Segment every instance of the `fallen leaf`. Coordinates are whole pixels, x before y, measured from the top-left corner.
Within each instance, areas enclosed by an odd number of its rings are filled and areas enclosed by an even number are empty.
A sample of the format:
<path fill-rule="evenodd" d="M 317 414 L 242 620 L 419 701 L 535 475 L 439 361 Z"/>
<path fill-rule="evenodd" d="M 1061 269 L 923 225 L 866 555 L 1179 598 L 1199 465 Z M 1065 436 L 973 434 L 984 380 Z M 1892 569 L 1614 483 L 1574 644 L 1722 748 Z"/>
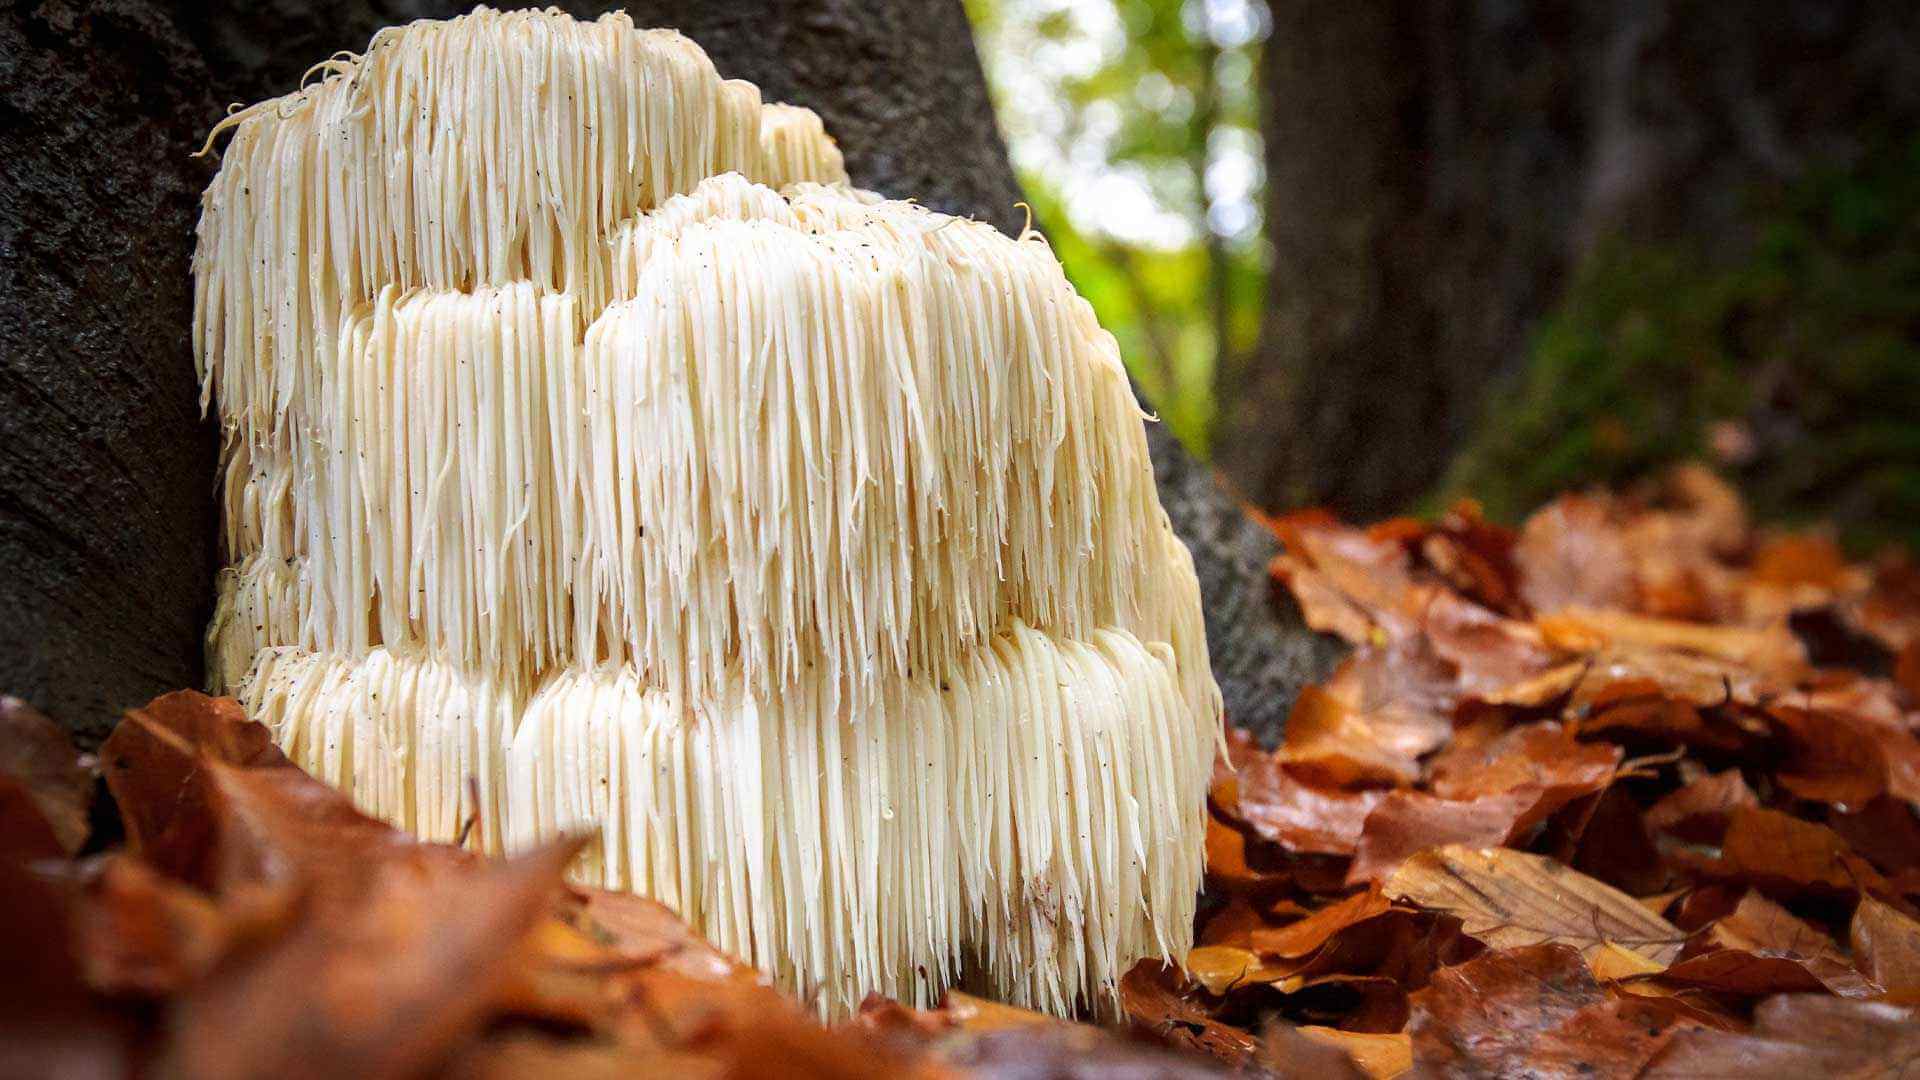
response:
<path fill-rule="evenodd" d="M 1630 555 L 1623 533 L 1614 522 L 1610 499 L 1572 493 L 1555 499 L 1529 517 L 1520 529 L 1512 555 L 1520 574 L 1520 595 L 1536 613 L 1549 614 L 1571 606 L 1626 608 L 1633 602 L 1635 591 Z"/>
<path fill-rule="evenodd" d="M 1612 782 L 1623 753 L 1610 743 L 1579 743 L 1567 729 L 1552 721 L 1517 727 L 1470 753 L 1444 755 L 1433 763 L 1431 792 L 1449 799 L 1467 799 L 1519 790 L 1531 790 L 1536 796 L 1514 827 L 1522 831 L 1577 799 L 1602 790 Z"/>
<path fill-rule="evenodd" d="M 1418 588 L 1412 579 L 1411 560 L 1404 544 L 1392 538 L 1383 538 L 1335 524 L 1304 523 L 1281 530 L 1286 551 L 1274 561 L 1274 572 L 1293 590 L 1307 624 L 1317 630 L 1340 635 L 1353 644 L 1410 638 L 1417 633 Z"/>
<path fill-rule="evenodd" d="M 1275 757 L 1265 757 L 1242 766 L 1238 781 L 1237 815 L 1259 835 L 1295 852 L 1351 855 L 1368 814 L 1385 795 L 1378 791 L 1352 793 L 1314 788 L 1291 775 Z"/>
<path fill-rule="evenodd" d="M 1534 1077 L 1583 1077 L 1595 1075 L 1631 1075 L 1678 1033 L 1697 1026 L 1657 1001 L 1611 998 L 1593 979 L 1577 951 L 1565 945 L 1547 944 L 1493 951 L 1436 973 L 1429 987 L 1414 995 L 1414 1013 L 1409 1026 L 1414 1059 L 1422 1075 L 1441 1077 L 1523 1076 Z"/>
<path fill-rule="evenodd" d="M 1895 680 L 1906 694 L 1909 701 L 1920 702 L 1920 636 L 1909 641 L 1900 651 L 1895 666 Z"/>
<path fill-rule="evenodd" d="M 1506 842 L 1514 833 L 1518 821 L 1539 803 L 1539 792 L 1530 787 L 1471 799 L 1447 799 L 1416 791 L 1397 791 L 1387 794 L 1366 818 L 1347 878 L 1349 885 L 1380 881 L 1393 874 L 1407 858 L 1427 849 L 1455 843 L 1472 847 L 1493 847 Z"/>
<path fill-rule="evenodd" d="M 17 783 L 45 821 L 60 852 L 70 855 L 78 851 L 87 839 L 94 778 L 63 728 L 19 698 L 0 695 L 0 777 Z"/>
<path fill-rule="evenodd" d="M 1504 848 L 1477 849 L 1453 845 L 1425 852 L 1406 861 L 1384 885 L 1386 895 L 1459 918 L 1465 932 L 1500 950 L 1547 943 L 1567 944 L 1589 953 L 1611 942 L 1660 963 L 1671 963 L 1685 937 L 1679 929 L 1614 889 L 1550 859 Z"/>
<path fill-rule="evenodd" d="M 1881 872 L 1889 875 L 1920 868 L 1920 816 L 1904 802 L 1890 798 L 1880 798 L 1856 809 L 1844 811 L 1829 807 L 1825 823 L 1855 851 L 1870 861 Z"/>
<path fill-rule="evenodd" d="M 1585 958 L 1595 979 L 1605 983 L 1658 973 L 1666 969 L 1666 965 L 1613 942 L 1603 942 L 1599 948 L 1588 951 Z"/>
<path fill-rule="evenodd" d="M 85 885 L 83 899 L 74 908 L 78 954 L 89 985 L 104 992 L 159 996 L 178 992 L 202 977 L 237 943 L 276 932 L 291 914 L 292 892 L 265 890 L 237 899 L 227 911 L 209 897 L 161 875 L 143 863 L 118 853 L 104 858 Z"/>
<path fill-rule="evenodd" d="M 1643 818 L 1648 828 L 1660 832 L 1666 832 L 1697 843 L 1718 845 L 1724 837 L 1729 817 L 1736 809 L 1758 807 L 1758 800 L 1739 770 L 1730 768 L 1719 773 L 1700 778 L 1671 793 L 1649 808 Z"/>
<path fill-rule="evenodd" d="M 1615 785 L 1601 795 L 1580 837 L 1570 864 L 1577 870 L 1641 899 L 1666 887 L 1671 879 L 1671 874 L 1646 826 L 1639 806 L 1623 786 Z"/>
<path fill-rule="evenodd" d="M 1083 1024 L 1055 1024 L 1014 1030 L 963 1032 L 949 1036 L 931 1048 L 930 1069 L 917 1075 L 946 1078 L 954 1076 L 1059 1078 L 1063 1080 L 1100 1080 L 1107 1077 L 1150 1077 L 1167 1080 L 1214 1080 L 1223 1074 L 1207 1061 L 1110 1035 L 1105 1031 Z M 886 1078 L 901 1074 L 883 1058 L 854 1061 L 865 1068 L 858 1075 Z M 733 1075 L 744 1077 L 766 1075 L 767 1057 L 756 1054 L 746 1057 L 743 1069 Z M 818 1070 L 813 1075 L 829 1078 L 848 1074 L 841 1071 Z M 785 1058 L 771 1058 L 784 1064 Z"/>
<path fill-rule="evenodd" d="M 71 947 L 76 931 L 71 915 L 72 883 L 51 881 L 11 857 L 0 857 L 0 897 L 5 897 L 5 918 L 0 920 L 0 956 L 5 956 L 6 974 L 0 981 L 0 1073 L 10 1076 L 107 1078 L 133 1076 L 138 1028 L 131 1017 L 110 1007 L 86 986 L 80 964 Z"/>
<path fill-rule="evenodd" d="M 1410 741 L 1417 749 L 1408 753 L 1408 740 L 1395 731 L 1377 729 L 1375 719 L 1391 721 L 1396 715 L 1388 712 L 1372 718 L 1326 690 L 1311 686 L 1302 689 L 1288 718 L 1278 757 L 1287 769 L 1319 788 L 1340 788 L 1359 785 L 1409 785 L 1419 778 L 1418 755 L 1438 744 L 1429 725 L 1422 724 L 1420 737 Z"/>
<path fill-rule="evenodd" d="M 1772 809 L 1742 806 L 1732 811 L 1721 849 L 1721 859 L 1713 869 L 1726 876 L 1754 883 L 1772 890 L 1790 892 L 1813 891 L 1848 894 L 1864 889 L 1884 888 L 1883 879 L 1831 829 Z"/>
<path fill-rule="evenodd" d="M 1346 1049 L 1330 1041 L 1309 1036 L 1300 1028 L 1276 1021 L 1270 1024 L 1262 1040 L 1259 1062 L 1263 1074 L 1279 1080 L 1365 1080 L 1370 1075 Z"/>
<path fill-rule="evenodd" d="M 1659 976 L 1661 982 L 1750 997 L 1782 993 L 1825 990 L 1848 997 L 1868 997 L 1879 991 L 1848 964 L 1830 937 L 1755 891 L 1746 893 L 1735 908 L 1689 940 L 1680 959 Z"/>
<path fill-rule="evenodd" d="M 1535 677 L 1553 667 L 1558 659 L 1533 624 L 1496 614 L 1446 589 L 1431 589 L 1419 608 L 1420 628 L 1434 653 L 1457 667 L 1462 691 L 1474 695 L 1493 693 Z"/>
<path fill-rule="evenodd" d="M 1123 1008 L 1136 1032 L 1167 1045 L 1204 1053 L 1236 1069 L 1253 1061 L 1261 1046 L 1250 1033 L 1218 1022 L 1189 996 L 1191 992 L 1177 968 L 1149 959 L 1140 961 L 1121 978 L 1120 993 Z"/>
<path fill-rule="evenodd" d="M 1915 1061 L 1920 1061 L 1920 1018 L 1913 1010 L 1893 1005 L 1844 1000 L 1823 995 L 1788 995 L 1768 999 L 1757 1008 L 1751 1033 L 1699 1030 L 1677 1033 L 1649 1064 L 1642 1076 L 1652 1078 L 1748 1077 L 1755 1076 L 1808 1077 L 1909 1077 Z"/>
<path fill-rule="evenodd" d="M 1781 785 L 1801 798 L 1847 806 L 1861 806 L 1885 793 L 1888 787 L 1888 763 L 1877 732 L 1846 714 L 1776 705 L 1768 714 L 1784 733 L 1791 748 L 1791 758 L 1774 774 Z"/>
<path fill-rule="evenodd" d="M 1257 890 L 1273 879 L 1249 868 L 1246 854 L 1246 837 L 1238 830 L 1209 815 L 1207 822 L 1205 841 L 1205 860 L 1208 889 L 1229 892 L 1245 892 Z"/>
<path fill-rule="evenodd" d="M 1254 931 L 1253 946 L 1261 954 L 1286 959 L 1295 959 L 1306 956 L 1319 948 L 1335 934 L 1354 925 L 1394 910 L 1394 906 L 1376 885 L 1286 926 Z"/>
<path fill-rule="evenodd" d="M 1832 536 L 1809 533 L 1775 533 L 1764 538 L 1754 553 L 1750 572 L 1755 582 L 1771 586 L 1787 588 L 1810 586 L 1817 595 L 1815 600 L 1845 587 L 1848 568 L 1843 554 Z"/>
<path fill-rule="evenodd" d="M 1332 1028 L 1307 1025 L 1295 1029 L 1301 1036 L 1344 1051 L 1363 1074 L 1376 1080 L 1390 1080 L 1406 1073 L 1412 1069 L 1412 1051 L 1410 1037 L 1404 1033 L 1380 1034 L 1348 1031 Z"/>
<path fill-rule="evenodd" d="M 1866 897 L 1856 908 L 1850 927 L 1850 937 L 1855 963 L 1863 974 L 1884 989 L 1893 999 L 1909 1004 L 1920 1004 L 1920 922 L 1876 898 Z"/>
<path fill-rule="evenodd" d="M 1588 717 L 1581 721 L 1579 729 L 1582 736 L 1607 738 L 1612 741 L 1639 744 L 1649 743 L 1728 750 L 1737 748 L 1739 741 L 1707 721 L 1696 705 L 1659 694 L 1657 684 L 1647 683 L 1653 693 L 1593 703 Z"/>
<path fill-rule="evenodd" d="M 983 1032 L 1020 1029 L 1045 1026 L 1058 1026 L 1066 1023 L 1059 1018 L 1016 1006 L 979 997 L 954 990 L 948 990 L 944 995 L 941 1011 L 952 1017 L 958 1027 L 964 1030 Z"/>
<path fill-rule="evenodd" d="M 1659 975 L 1660 982 L 1744 997 L 1760 997 L 1774 994 L 1830 991 L 1844 997 L 1865 998 L 1877 994 L 1877 989 L 1852 969 L 1802 957 L 1739 949 L 1724 949 L 1681 960 Z"/>
<path fill-rule="evenodd" d="M 516 953 L 502 946 L 522 938 L 559 890 L 561 873 L 579 847 L 572 842 L 548 847 L 514 861 L 454 869 L 448 864 L 381 860 L 359 902 L 327 919 L 304 919 L 289 936 L 220 979 L 191 989 L 177 999 L 172 1036 L 161 1069 L 178 1076 L 413 1076 L 446 1057 L 463 1038 L 478 1030 L 496 994 L 510 977 Z"/>
<path fill-rule="evenodd" d="M 264 727 L 247 721 L 238 702 L 182 690 L 156 699 L 141 709 L 130 710 L 101 747 L 101 758 L 108 786 L 120 808 L 130 851 L 169 875 L 210 890 L 214 885 L 213 861 L 218 818 L 201 764 L 209 760 L 249 767 L 287 764 Z"/>
<path fill-rule="evenodd" d="M 1676 651 L 1739 665 L 1773 677 L 1789 680 L 1805 671 L 1805 651 L 1782 620 L 1762 629 L 1654 618 L 1620 611 L 1575 606 L 1538 620 L 1540 630 L 1550 644 L 1573 652 L 1594 652 L 1602 648 Z"/>
<path fill-rule="evenodd" d="M 1287 974 L 1287 969 L 1264 967 L 1259 954 L 1248 949 L 1223 945 L 1202 945 L 1189 951 L 1185 963 L 1187 974 L 1215 996 L 1222 996 L 1244 984 L 1275 982 Z"/>

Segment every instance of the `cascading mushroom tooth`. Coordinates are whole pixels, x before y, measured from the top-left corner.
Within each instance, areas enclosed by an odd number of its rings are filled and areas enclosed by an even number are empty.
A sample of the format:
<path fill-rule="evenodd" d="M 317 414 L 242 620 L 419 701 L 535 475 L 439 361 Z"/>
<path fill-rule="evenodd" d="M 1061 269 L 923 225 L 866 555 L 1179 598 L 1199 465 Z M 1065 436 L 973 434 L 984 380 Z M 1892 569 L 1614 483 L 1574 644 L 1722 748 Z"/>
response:
<path fill-rule="evenodd" d="M 1114 347 L 1045 244 L 852 188 L 818 117 L 721 78 L 691 41 L 626 20 L 486 10 L 382 31 L 365 55 L 329 62 L 311 87 L 239 112 L 203 208 L 195 261 L 197 361 L 223 430 L 227 559 L 208 642 L 210 679 L 267 724 L 291 757 L 377 814 L 427 836 L 502 851 L 578 829 L 596 833 L 573 874 L 661 898 L 712 939 L 842 1016 L 872 990 L 925 1004 L 961 980 L 1053 1012 L 1114 1006 L 1116 978 L 1137 958 L 1185 952 L 1201 868 L 1205 787 L 1221 730 L 1191 562 L 1159 510 L 1140 416 Z"/>

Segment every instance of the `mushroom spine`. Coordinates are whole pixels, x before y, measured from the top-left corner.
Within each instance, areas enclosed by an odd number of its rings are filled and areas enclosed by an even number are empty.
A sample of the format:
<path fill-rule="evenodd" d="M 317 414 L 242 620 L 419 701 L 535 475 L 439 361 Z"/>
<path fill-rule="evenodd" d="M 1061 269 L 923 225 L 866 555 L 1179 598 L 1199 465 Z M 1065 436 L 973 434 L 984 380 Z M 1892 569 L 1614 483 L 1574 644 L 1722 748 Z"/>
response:
<path fill-rule="evenodd" d="M 335 57 L 299 92 L 237 112 L 198 227 L 195 340 L 207 402 L 221 420 L 225 556 L 207 651 L 213 689 L 234 691 L 296 760 L 376 814 L 440 841 L 477 816 L 476 844 L 499 850 L 574 829 L 598 831 L 575 875 L 662 898 L 708 935 L 838 1016 L 873 991 L 925 1004 L 961 979 L 1054 1012 L 1111 1003 L 1116 977 L 1137 958 L 1185 953 L 1201 868 L 1205 786 L 1221 729 L 1191 561 L 1158 503 L 1142 423 L 1115 348 L 1037 233 L 1019 237 L 853 188 L 819 117 L 721 77 L 692 41 L 627 20 L 479 9 L 465 17 L 383 30 L 362 55 Z"/>

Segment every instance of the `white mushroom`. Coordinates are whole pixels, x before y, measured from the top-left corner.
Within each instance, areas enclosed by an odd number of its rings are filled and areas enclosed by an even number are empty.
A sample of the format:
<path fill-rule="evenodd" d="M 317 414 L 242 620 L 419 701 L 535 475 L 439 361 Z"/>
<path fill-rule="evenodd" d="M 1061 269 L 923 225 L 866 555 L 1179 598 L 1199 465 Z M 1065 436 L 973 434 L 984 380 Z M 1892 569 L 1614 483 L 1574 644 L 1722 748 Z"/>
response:
<path fill-rule="evenodd" d="M 196 268 L 200 363 L 223 426 L 227 556 L 208 652 L 214 689 L 234 689 L 294 758 L 376 814 L 443 841 L 474 816 L 485 847 L 524 846 L 563 830 L 598 829 L 576 876 L 660 897 L 709 936 L 840 1015 L 873 991 L 924 1003 L 961 979 L 1051 1011 L 1110 1005 L 1117 976 L 1137 958 L 1184 953 L 1201 866 L 1205 784 L 1221 726 L 1190 561 L 1159 506 L 1140 418 L 1115 349 L 1044 243 L 852 189 L 817 117 L 721 79 L 694 44 L 625 20 L 485 10 L 384 32 L 302 92 L 242 111 L 204 206 Z"/>

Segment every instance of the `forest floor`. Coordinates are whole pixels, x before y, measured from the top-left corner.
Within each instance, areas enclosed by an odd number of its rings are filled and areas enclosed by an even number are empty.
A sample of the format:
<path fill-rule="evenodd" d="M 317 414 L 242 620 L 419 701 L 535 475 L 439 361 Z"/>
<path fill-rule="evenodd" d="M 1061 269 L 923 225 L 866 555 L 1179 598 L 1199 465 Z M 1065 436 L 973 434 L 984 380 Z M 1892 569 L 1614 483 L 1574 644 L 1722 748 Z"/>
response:
<path fill-rule="evenodd" d="M 406 838 L 288 763 L 233 702 L 182 691 L 130 713 L 97 757 L 79 758 L 54 724 L 13 700 L 0 707 L 0 921 L 0 1073 L 27 1075 L 681 1076 L 1206 1075 L 1221 1069 L 1299 1077 L 1901 1075 L 1920 1055 L 1920 570 L 1900 554 L 1852 565 L 1827 537 L 1756 529 L 1734 494 L 1701 469 L 1683 468 L 1643 492 L 1564 495 L 1509 531 L 1462 505 L 1433 522 L 1394 520 L 1362 528 L 1309 512 L 1269 522 L 1287 546 L 1273 573 L 1313 626 L 1354 646 L 1334 676 L 1303 694 L 1275 750 L 1233 737 L 1210 792 L 1205 893 L 1185 968 L 1143 961 L 1122 980 L 1117 1023 L 1071 1024 L 955 992 L 935 1011 L 871 999 L 857 1019 L 828 1028 L 647 899 L 562 885 L 570 844 L 498 861 Z M 101 852 L 84 845 L 116 812 L 126 840 Z M 89 805 L 102 774 L 118 810 Z"/>

